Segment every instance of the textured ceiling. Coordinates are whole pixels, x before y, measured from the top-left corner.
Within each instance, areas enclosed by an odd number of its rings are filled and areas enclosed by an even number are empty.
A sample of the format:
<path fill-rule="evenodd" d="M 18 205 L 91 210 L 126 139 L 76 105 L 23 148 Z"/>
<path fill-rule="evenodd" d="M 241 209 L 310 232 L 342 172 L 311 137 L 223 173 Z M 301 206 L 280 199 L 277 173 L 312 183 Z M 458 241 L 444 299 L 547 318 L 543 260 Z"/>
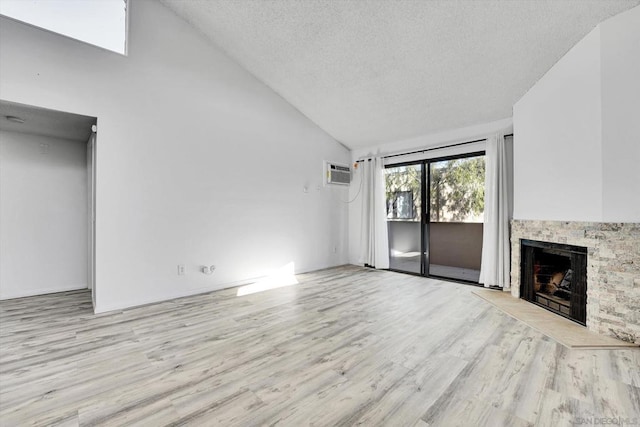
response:
<path fill-rule="evenodd" d="M 238 62 L 336 139 L 352 149 L 510 117 L 513 104 L 562 56 L 601 21 L 638 4 L 640 0 L 423 1 L 408 0 L 160 0 L 167 6 L 206 35 Z"/>
<path fill-rule="evenodd" d="M 36 107 L 0 100 L 0 130 L 40 135 L 83 142 L 87 142 L 91 132 L 91 126 L 96 123 L 96 118 L 53 110 Z M 17 123 L 7 120 L 5 116 L 14 116 L 23 119 L 25 123 Z"/>

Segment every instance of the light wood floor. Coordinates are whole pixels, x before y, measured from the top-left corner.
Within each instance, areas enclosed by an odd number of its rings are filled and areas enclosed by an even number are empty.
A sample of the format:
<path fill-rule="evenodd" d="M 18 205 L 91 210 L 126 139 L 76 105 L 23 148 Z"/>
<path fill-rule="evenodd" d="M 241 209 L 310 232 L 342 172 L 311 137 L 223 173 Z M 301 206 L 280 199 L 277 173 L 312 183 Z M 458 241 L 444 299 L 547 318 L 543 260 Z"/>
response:
<path fill-rule="evenodd" d="M 559 426 L 585 423 L 593 417 L 619 417 L 640 420 L 640 350 L 568 350 L 471 294 L 471 286 L 348 266 L 298 276 L 299 285 L 241 297 L 232 289 L 96 316 L 92 314 L 88 292 L 74 292 L 0 302 L 0 425 L 150 425 L 263 425 L 514 426 Z"/>

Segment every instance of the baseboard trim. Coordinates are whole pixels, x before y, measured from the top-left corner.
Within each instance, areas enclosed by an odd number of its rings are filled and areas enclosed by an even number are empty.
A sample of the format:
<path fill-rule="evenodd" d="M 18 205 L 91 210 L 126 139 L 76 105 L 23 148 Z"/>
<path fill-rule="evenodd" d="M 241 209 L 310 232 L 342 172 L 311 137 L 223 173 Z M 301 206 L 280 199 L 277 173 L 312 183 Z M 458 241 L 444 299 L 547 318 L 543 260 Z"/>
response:
<path fill-rule="evenodd" d="M 260 276 L 236 281 L 228 282 L 207 287 L 203 287 L 191 289 L 184 291 L 172 293 L 168 293 L 164 295 L 137 301 L 130 301 L 125 304 L 121 304 L 101 305 L 99 301 L 100 289 L 98 284 L 97 291 L 98 300 L 94 308 L 94 314 L 100 314 L 122 310 L 163 302 L 175 299 L 197 295 L 248 285 L 267 278 L 269 276 Z M 338 267 L 334 265 L 314 267 L 296 270 L 294 274 L 302 274 L 329 268 Z"/>
<path fill-rule="evenodd" d="M 81 290 L 88 289 L 88 287 L 85 283 L 84 285 L 78 285 L 66 287 L 62 287 L 39 289 L 35 289 L 10 295 L 0 294 L 0 300 L 5 300 L 21 298 L 42 295 L 71 291 Z"/>

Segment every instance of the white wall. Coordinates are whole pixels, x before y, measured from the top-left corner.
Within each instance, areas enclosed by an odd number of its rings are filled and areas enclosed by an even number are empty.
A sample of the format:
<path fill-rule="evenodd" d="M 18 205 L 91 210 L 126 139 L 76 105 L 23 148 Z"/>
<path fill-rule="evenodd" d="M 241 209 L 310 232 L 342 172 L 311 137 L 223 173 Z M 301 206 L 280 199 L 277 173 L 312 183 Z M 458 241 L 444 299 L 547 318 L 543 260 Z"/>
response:
<path fill-rule="evenodd" d="M 536 83 L 514 106 L 514 219 L 597 221 L 602 217 L 602 187 L 600 81 L 600 29 L 596 28 L 577 44 Z"/>
<path fill-rule="evenodd" d="M 640 77 L 640 30 L 640 6 L 602 22 L 558 62 L 514 107 L 514 180 L 515 190 L 514 219 L 635 222 L 640 221 L 640 175 L 637 168 L 640 163 Z"/>
<path fill-rule="evenodd" d="M 377 154 L 386 155 L 410 152 L 415 150 L 470 141 L 485 138 L 490 134 L 501 131 L 507 134 L 512 132 L 513 124 L 511 117 L 491 122 L 460 128 L 443 131 L 431 134 L 422 135 L 412 138 L 397 141 L 393 141 L 369 147 L 361 148 L 352 151 L 352 158 L 354 161 L 361 158 Z M 467 149 L 463 147 L 451 150 L 438 155 L 443 155 L 456 154 Z"/>
<path fill-rule="evenodd" d="M 20 297 L 83 288 L 87 288 L 87 178 L 86 145 L 80 142 L 26 134 L 0 131 L 0 299 Z"/>
<path fill-rule="evenodd" d="M 616 16 L 601 24 L 602 84 L 602 125 L 603 165 L 603 220 L 615 222 L 640 222 L 640 42 L 640 6 Z"/>
<path fill-rule="evenodd" d="M 349 152 L 158 2 L 135 0 L 129 2 L 130 22 L 128 57 L 122 56 L 2 18 L 0 22 L 0 92 L 3 98 L 12 101 L 98 117 L 97 163 L 96 286 L 98 312 L 221 288 L 262 275 L 293 261 L 297 272 L 347 263 L 347 223 L 346 188 L 321 186 L 322 160 L 349 163 Z M 200 265 L 215 264 L 218 270 L 210 277 L 198 272 Z M 187 275 L 177 276 L 177 264 L 185 264 Z M 304 185 L 312 190 L 303 194 Z"/>

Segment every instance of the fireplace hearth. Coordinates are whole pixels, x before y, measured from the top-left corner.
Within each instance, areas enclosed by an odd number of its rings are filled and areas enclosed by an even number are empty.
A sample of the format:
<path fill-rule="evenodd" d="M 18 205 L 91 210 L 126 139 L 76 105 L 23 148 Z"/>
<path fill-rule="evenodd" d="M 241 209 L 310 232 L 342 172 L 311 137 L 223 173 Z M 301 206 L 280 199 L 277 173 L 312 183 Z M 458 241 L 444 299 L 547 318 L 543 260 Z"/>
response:
<path fill-rule="evenodd" d="M 521 285 L 520 294 L 521 298 L 581 324 L 586 326 L 587 278 L 587 248 L 578 246 L 549 242 L 521 239 Z"/>

